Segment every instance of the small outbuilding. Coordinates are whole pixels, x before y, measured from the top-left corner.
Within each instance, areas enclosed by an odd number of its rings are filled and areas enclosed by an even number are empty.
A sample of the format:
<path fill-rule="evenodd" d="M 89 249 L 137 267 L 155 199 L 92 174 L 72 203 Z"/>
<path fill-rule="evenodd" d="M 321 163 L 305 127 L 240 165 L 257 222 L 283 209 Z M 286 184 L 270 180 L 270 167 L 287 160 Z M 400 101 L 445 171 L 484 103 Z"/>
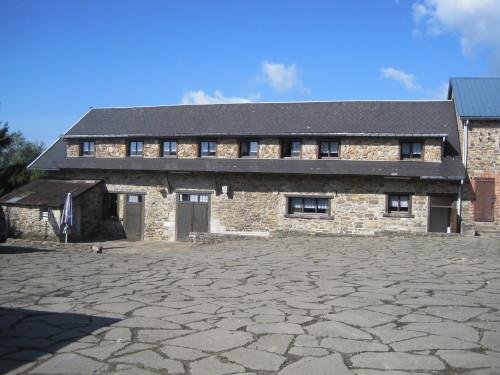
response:
<path fill-rule="evenodd" d="M 66 195 L 71 192 L 73 200 L 73 210 L 74 224 L 70 231 L 70 240 L 76 240 L 95 237 L 99 235 L 102 216 L 102 209 L 103 185 L 101 180 L 62 180 L 42 179 L 33 181 L 7 194 L 0 198 L 0 205 L 6 217 L 10 236 L 14 237 L 58 240 L 62 238 L 61 217 Z"/>

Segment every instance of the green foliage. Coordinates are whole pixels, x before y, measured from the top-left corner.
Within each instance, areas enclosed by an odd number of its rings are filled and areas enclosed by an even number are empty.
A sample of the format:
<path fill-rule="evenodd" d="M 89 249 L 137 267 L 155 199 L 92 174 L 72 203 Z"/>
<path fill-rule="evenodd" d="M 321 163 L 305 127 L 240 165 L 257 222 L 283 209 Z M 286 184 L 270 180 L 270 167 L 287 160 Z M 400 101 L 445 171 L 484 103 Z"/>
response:
<path fill-rule="evenodd" d="M 8 123 L 0 123 L 0 196 L 5 194 L 18 187 L 30 181 L 44 176 L 44 172 L 40 171 L 29 171 L 25 168 L 44 150 L 44 144 L 40 142 L 32 142 L 27 140 L 21 132 L 8 133 Z"/>

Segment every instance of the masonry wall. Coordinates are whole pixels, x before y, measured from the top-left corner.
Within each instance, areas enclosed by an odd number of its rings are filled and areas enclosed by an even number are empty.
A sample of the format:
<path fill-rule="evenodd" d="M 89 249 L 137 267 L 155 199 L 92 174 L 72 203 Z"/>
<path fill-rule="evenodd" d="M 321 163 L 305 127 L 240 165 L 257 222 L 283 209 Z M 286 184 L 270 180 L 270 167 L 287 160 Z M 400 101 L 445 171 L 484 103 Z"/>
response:
<path fill-rule="evenodd" d="M 2 206 L 3 210 L 6 214 L 9 225 L 9 236 L 23 238 L 58 240 L 60 235 L 60 222 L 61 210 L 57 209 L 49 208 L 49 215 L 48 219 L 43 219 L 41 216 L 41 211 L 40 207 L 22 207 Z"/>
<path fill-rule="evenodd" d="M 101 172 L 81 171 L 72 173 L 80 178 L 104 179 L 106 189 L 111 192 L 144 193 L 145 207 L 144 238 L 156 240 L 164 239 L 175 240 L 176 226 L 176 191 L 200 191 L 207 192 L 211 195 L 210 231 L 216 233 L 234 233 L 267 234 L 274 231 L 297 231 L 342 234 L 372 234 L 383 231 L 427 232 L 427 216 L 429 200 L 427 193 L 457 193 L 457 185 L 449 183 L 386 179 L 373 177 L 354 177 L 292 176 L 229 174 L 217 174 L 217 182 L 228 184 L 232 191 L 231 198 L 223 194 L 217 195 L 214 175 L 203 173 L 179 174 L 168 174 L 168 182 L 166 173 L 120 172 Z M 291 194 L 310 196 L 330 197 L 332 218 L 324 219 L 286 218 L 287 196 Z M 412 217 L 407 218 L 395 217 L 386 217 L 385 213 L 387 192 L 412 192 Z M 69 173 L 65 173 L 66 178 L 75 178 Z M 169 184 L 173 191 L 167 192 Z"/>
<path fill-rule="evenodd" d="M 464 220 L 471 222 L 474 221 L 474 204 L 473 195 L 476 189 L 475 184 L 475 178 L 491 178 L 495 179 L 495 199 L 494 222 L 500 230 L 500 122 L 490 121 L 470 121 L 469 125 L 468 140 L 468 171 L 470 183 L 466 191 L 472 199 L 472 203 L 467 212 L 467 216 L 463 216 Z"/>
<path fill-rule="evenodd" d="M 353 160 L 392 161 L 400 160 L 400 138 L 352 137 L 345 137 L 340 139 L 340 159 Z M 97 139 L 96 144 L 96 157 L 127 157 L 127 144 L 125 140 L 113 139 Z M 266 159 L 276 159 L 281 157 L 281 141 L 277 138 L 261 138 L 259 142 L 259 158 Z M 239 158 L 239 140 L 235 138 L 219 138 L 217 142 L 216 158 Z M 199 158 L 199 143 L 197 139 L 186 139 L 182 138 L 177 140 L 177 157 L 182 158 Z M 424 143 L 423 161 L 440 162 L 442 158 L 442 139 L 426 139 Z M 318 143 L 321 139 L 313 138 L 302 138 L 301 159 L 318 159 L 319 149 Z M 159 140 L 144 139 L 144 158 L 150 158 L 161 157 L 161 145 Z M 74 140 L 67 140 L 67 157 L 79 156 L 79 143 Z"/>

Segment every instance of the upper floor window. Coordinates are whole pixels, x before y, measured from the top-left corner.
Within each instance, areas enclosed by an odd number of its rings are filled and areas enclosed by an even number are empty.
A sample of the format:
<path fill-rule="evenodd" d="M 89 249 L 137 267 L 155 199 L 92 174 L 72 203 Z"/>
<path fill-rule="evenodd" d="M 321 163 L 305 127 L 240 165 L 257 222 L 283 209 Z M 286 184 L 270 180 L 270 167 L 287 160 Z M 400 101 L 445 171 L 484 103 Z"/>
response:
<path fill-rule="evenodd" d="M 296 140 L 289 140 L 291 141 L 286 141 L 282 142 L 281 153 L 282 158 L 291 157 L 300 157 L 301 155 L 301 142 Z"/>
<path fill-rule="evenodd" d="M 210 141 L 206 140 L 208 141 L 201 141 L 200 144 L 200 156 L 203 157 L 207 157 L 216 156 L 216 152 L 217 142 L 215 141 Z"/>
<path fill-rule="evenodd" d="M 258 157 L 258 151 L 259 145 L 258 141 L 242 141 L 240 144 L 240 157 L 244 158 L 245 157 Z"/>
<path fill-rule="evenodd" d="M 143 156 L 143 141 L 131 141 L 129 142 L 128 155 L 134 157 L 138 157 Z"/>
<path fill-rule="evenodd" d="M 401 194 L 388 194 L 387 199 L 387 213 L 390 214 L 400 215 L 411 214 L 411 194 Z"/>
<path fill-rule="evenodd" d="M 329 214 L 330 210 L 330 203 L 328 198 L 302 197 L 288 197 L 288 214 L 292 215 L 295 214 Z"/>
<path fill-rule="evenodd" d="M 80 146 L 81 153 L 80 151 L 81 156 L 94 156 L 95 154 L 95 141 L 83 141 L 81 143 L 81 148 Z"/>
<path fill-rule="evenodd" d="M 163 141 L 162 146 L 162 156 L 165 157 L 169 157 L 176 156 L 177 154 L 177 142 L 174 140 L 170 140 L 166 141 Z"/>
<path fill-rule="evenodd" d="M 337 141 L 321 141 L 320 144 L 319 156 L 320 158 L 324 158 L 339 157 L 339 142 Z"/>
<path fill-rule="evenodd" d="M 423 143 L 421 142 L 402 142 L 401 145 L 401 159 L 421 159 L 422 157 Z"/>

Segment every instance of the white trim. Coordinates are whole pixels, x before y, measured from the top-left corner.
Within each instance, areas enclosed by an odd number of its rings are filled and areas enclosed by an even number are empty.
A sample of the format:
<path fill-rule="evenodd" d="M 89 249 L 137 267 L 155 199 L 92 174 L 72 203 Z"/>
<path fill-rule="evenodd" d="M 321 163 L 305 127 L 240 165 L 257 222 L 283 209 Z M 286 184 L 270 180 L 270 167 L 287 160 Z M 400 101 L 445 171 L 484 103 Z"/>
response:
<path fill-rule="evenodd" d="M 35 159 L 26 167 L 28 169 L 37 161 L 59 141 L 61 137 L 57 137 L 59 138 L 55 141 L 45 150 Z M 66 134 L 82 120 L 93 108 L 92 107 L 88 109 L 86 113 L 82 116 L 69 128 L 68 128 L 64 134 Z"/>

